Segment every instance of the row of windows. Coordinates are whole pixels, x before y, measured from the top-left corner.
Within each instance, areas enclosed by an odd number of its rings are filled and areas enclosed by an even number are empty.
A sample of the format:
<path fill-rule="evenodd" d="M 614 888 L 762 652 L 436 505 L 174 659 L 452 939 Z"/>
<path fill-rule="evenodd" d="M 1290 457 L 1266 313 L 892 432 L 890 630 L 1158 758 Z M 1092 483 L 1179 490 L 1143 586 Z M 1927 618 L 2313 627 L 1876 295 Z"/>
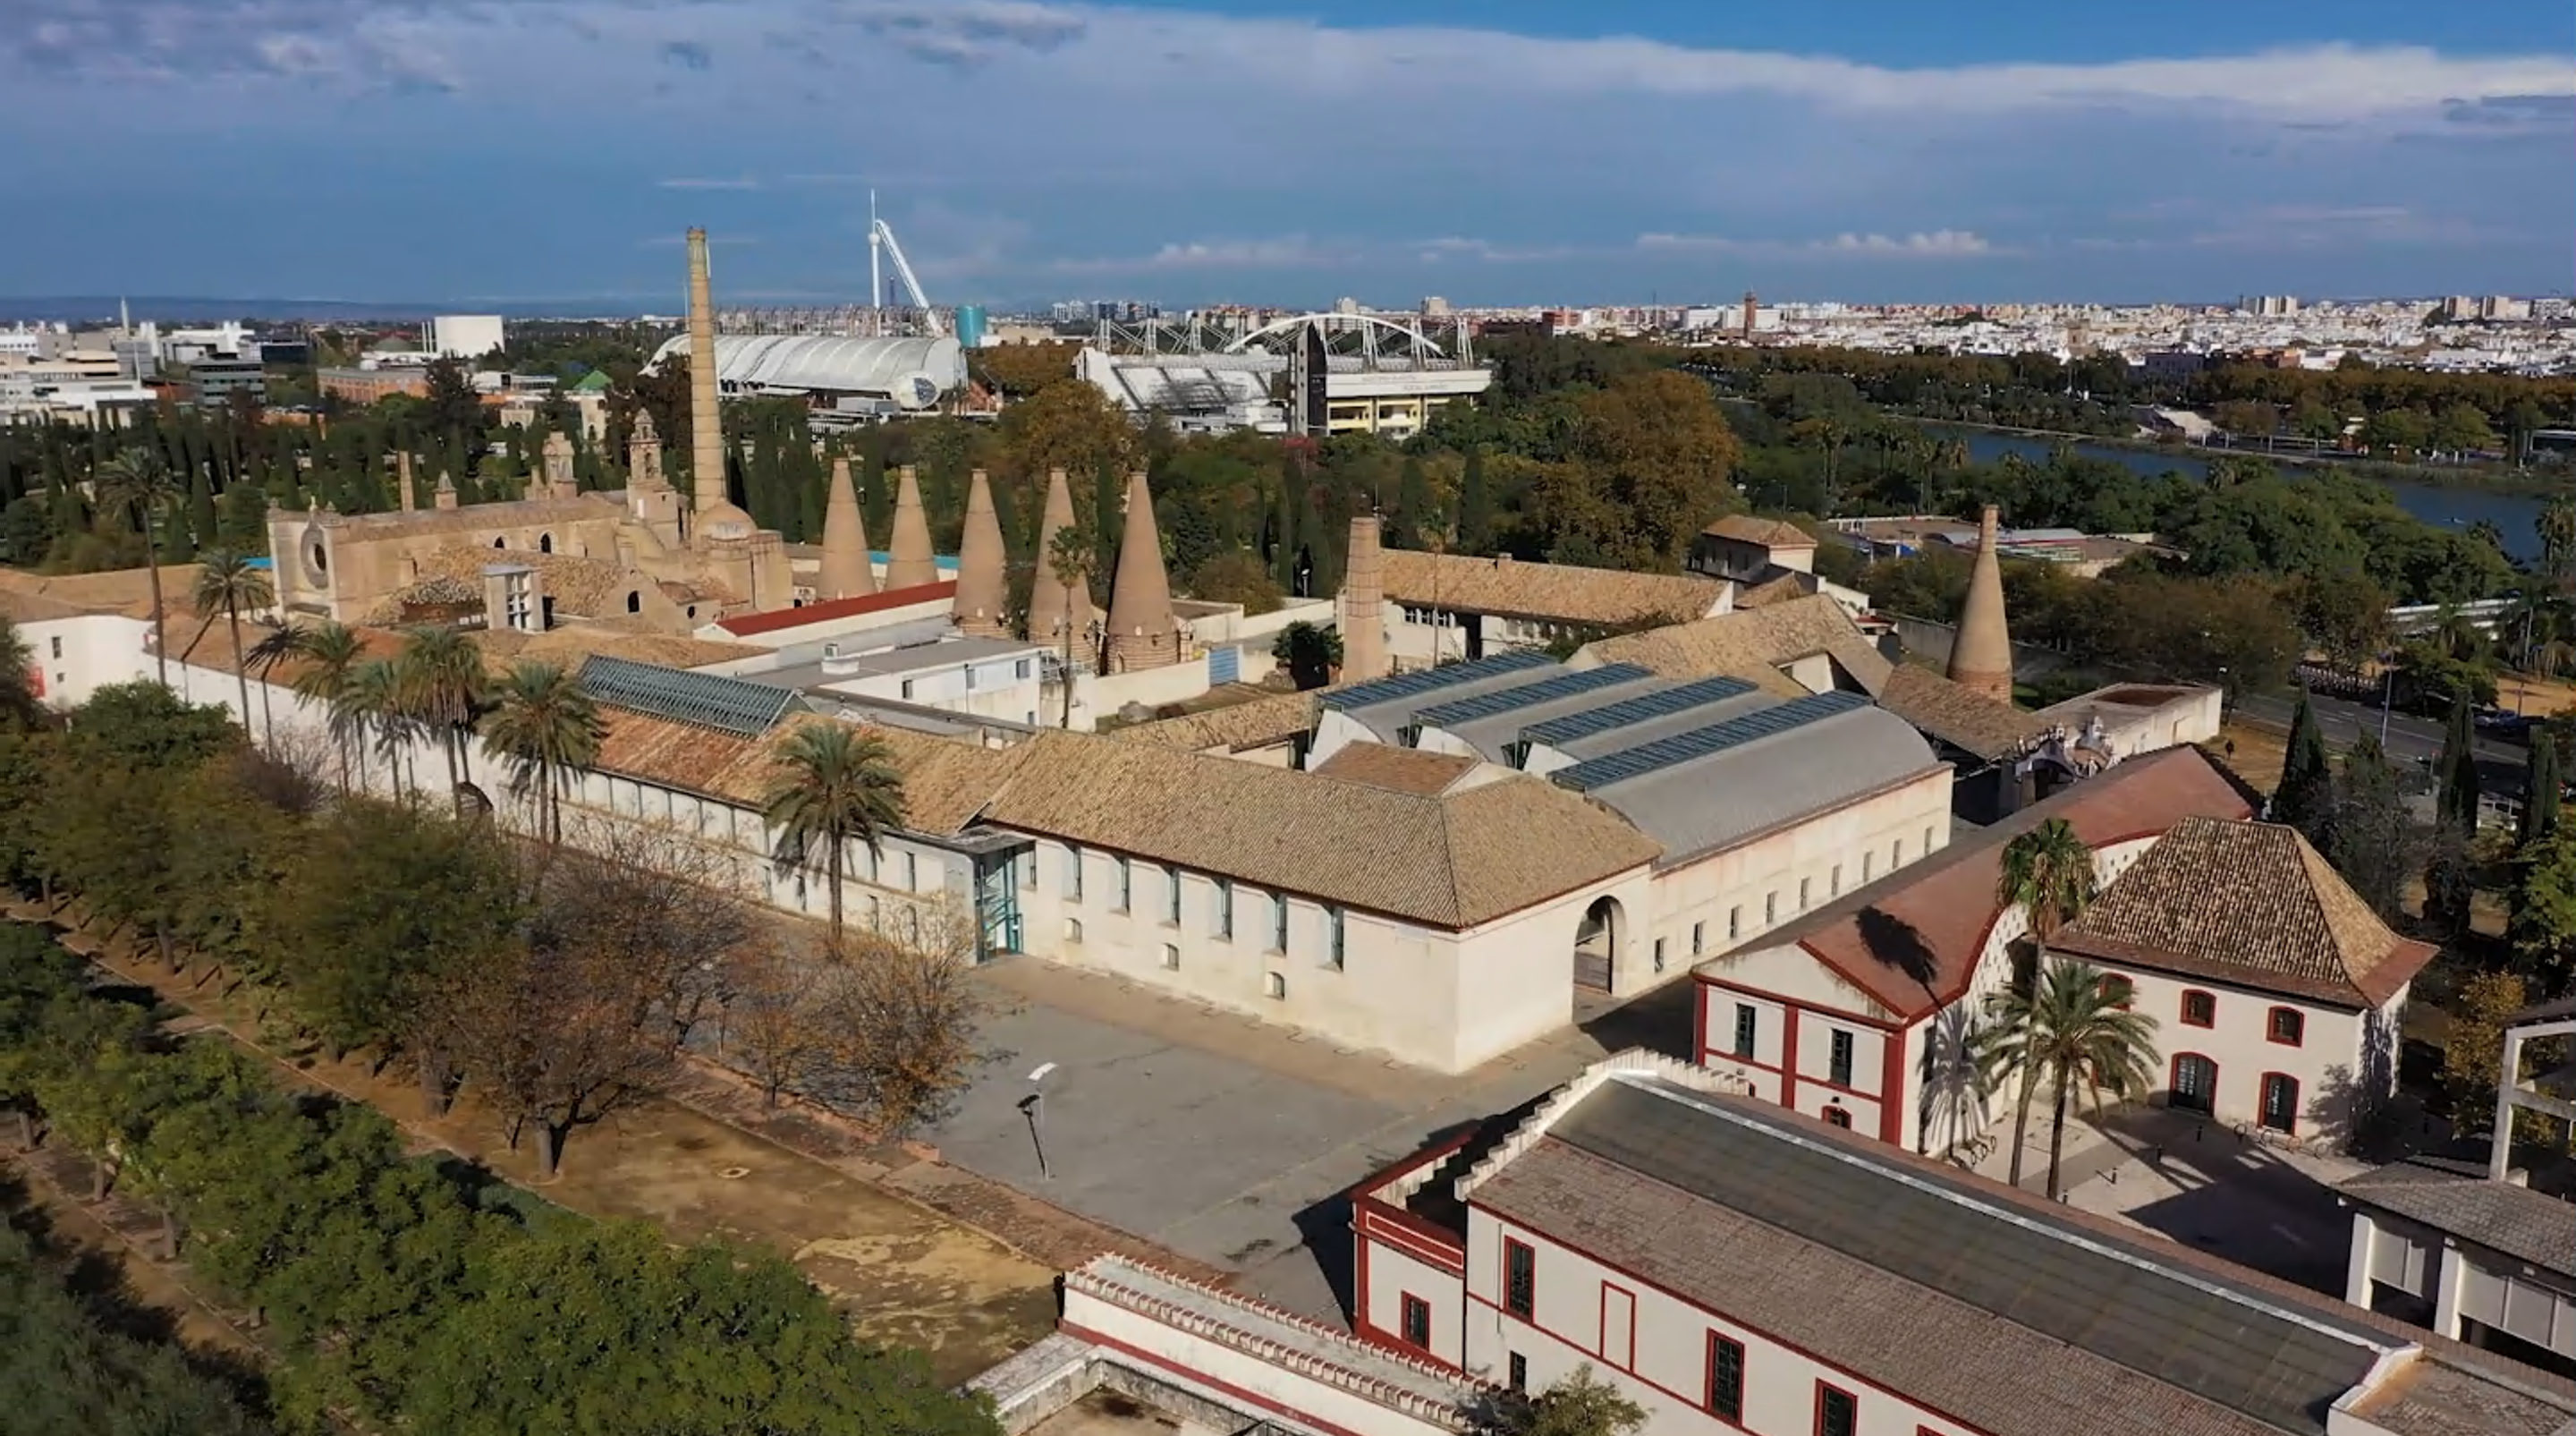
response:
<path fill-rule="evenodd" d="M 2304 1014 L 2299 1008 L 2274 1004 L 2266 1011 L 2265 1037 L 2272 1044 L 2299 1047 L 2304 1043 Z M 2179 1019 L 2182 1026 L 2206 1029 L 2215 1027 L 2217 996 L 2207 990 L 2189 989 L 2181 993 Z M 2125 1011 L 2133 1006 L 2136 993 L 2134 982 L 2126 976 L 2107 973 L 2101 980 L 2101 995 Z"/>
<path fill-rule="evenodd" d="M 2175 1109 L 2208 1115 L 2214 1113 L 2219 1073 L 2218 1063 L 2200 1053 L 2181 1053 L 2174 1056 L 2169 1082 L 2169 1104 Z M 2296 1135 L 2301 1093 L 2299 1079 L 2284 1073 L 2264 1073 L 2259 1085 L 2257 1120 L 2259 1126 L 2288 1135 Z"/>
<path fill-rule="evenodd" d="M 960 665 L 965 691 L 975 691 L 979 685 L 977 664 Z M 1032 659 L 1020 659 L 1015 662 L 1013 677 L 1016 682 L 1028 682 L 1033 676 Z M 913 700 L 916 695 L 916 679 L 907 678 L 900 682 L 900 697 L 904 700 Z"/>
<path fill-rule="evenodd" d="M 1780 906 L 1781 892 L 1774 890 L 1764 895 L 1759 931 L 1777 925 L 1781 918 Z M 1798 879 L 1794 912 L 1806 912 L 1817 901 L 1812 876 Z M 1745 909 L 1739 904 L 1728 909 L 1727 938 L 1731 944 L 1746 935 Z M 1845 883 L 1845 865 L 1837 862 L 1828 870 L 1825 900 L 1830 901 L 1842 895 Z M 1875 850 L 1861 854 L 1860 883 L 1865 885 L 1876 878 Z M 1890 872 L 1904 865 L 1907 846 L 1900 837 L 1891 843 Z M 1935 829 L 1927 826 L 1923 831 L 1921 853 L 1928 855 L 1934 848 Z M 1694 923 L 1693 950 L 1696 955 L 1701 949 L 1700 926 Z"/>
<path fill-rule="evenodd" d="M 1235 896 L 1232 880 L 1212 875 L 1211 936 L 1225 943 L 1236 939 Z M 1268 952 L 1287 953 L 1290 939 L 1290 897 L 1283 892 L 1269 894 L 1265 937 Z M 1158 900 L 1159 921 L 1177 929 L 1183 922 L 1184 870 L 1164 867 Z M 1124 855 L 1112 855 L 1114 891 L 1113 912 L 1133 912 L 1136 895 L 1134 863 Z M 1346 953 L 1344 912 L 1336 906 L 1318 905 L 1326 918 L 1325 962 L 1337 969 L 1343 965 Z M 1085 901 L 1085 849 L 1066 845 L 1062 897 L 1077 904 Z M 1035 886 L 1034 860 L 1021 865 L 1017 878 L 1023 888 Z"/>
<path fill-rule="evenodd" d="M 1704 1406 L 1711 1414 L 1739 1426 L 1743 1420 L 1748 1376 L 1747 1349 L 1741 1341 L 1712 1330 L 1708 1336 Z M 1531 1246 L 1506 1237 L 1503 1246 L 1503 1304 L 1507 1313 L 1524 1321 L 1535 1321 L 1535 1252 Z M 1815 1390 L 1815 1429 L 1818 1436 L 1856 1436 L 1858 1403 L 1852 1392 L 1818 1380 Z M 1403 1340 L 1426 1351 L 1429 1346 L 1429 1306 L 1406 1295 L 1400 1311 Z M 1518 1353 L 1509 1354 L 1507 1380 L 1513 1390 L 1527 1390 L 1526 1360 Z"/>
<path fill-rule="evenodd" d="M 1837 1027 L 1829 1029 L 1828 1066 L 1828 1082 L 1847 1089 L 1853 1086 L 1856 1045 L 1856 1034 L 1848 1029 Z M 1733 1055 L 1744 1060 L 1758 1060 L 1760 1009 L 1748 1003 L 1738 1002 L 1734 1007 Z"/>

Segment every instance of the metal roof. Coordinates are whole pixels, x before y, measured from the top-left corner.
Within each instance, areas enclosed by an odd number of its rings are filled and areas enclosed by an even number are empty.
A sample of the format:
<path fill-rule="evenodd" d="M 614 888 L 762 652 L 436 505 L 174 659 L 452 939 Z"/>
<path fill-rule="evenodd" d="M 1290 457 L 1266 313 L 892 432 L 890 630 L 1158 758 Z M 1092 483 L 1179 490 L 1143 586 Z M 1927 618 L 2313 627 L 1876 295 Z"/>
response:
<path fill-rule="evenodd" d="M 1550 775 L 1555 782 L 1577 791 L 1587 791 L 1708 756 L 1805 725 L 1871 706 L 1866 695 L 1835 691 L 1796 699 L 1706 727 L 1592 759 Z"/>
<path fill-rule="evenodd" d="M 716 367 L 720 384 L 729 388 L 797 390 L 887 395 L 906 408 L 927 408 L 941 392 L 956 387 L 964 378 L 963 351 L 954 337 L 852 337 L 828 335 L 719 335 L 715 337 Z M 688 339 L 684 333 L 662 344 L 647 368 L 657 368 L 672 356 L 686 357 Z M 936 387 L 925 397 L 910 380 L 923 375 Z"/>
<path fill-rule="evenodd" d="M 1752 693 L 1756 686 L 1744 679 L 1723 676 L 1703 679 L 1578 713 L 1569 714 L 1530 726 L 1521 735 L 1527 742 L 1554 745 Z"/>
<path fill-rule="evenodd" d="M 1919 1171 L 1896 1169 L 1743 1104 L 1679 1099 L 1666 1090 L 1613 1080 L 1586 1097 L 1549 1129 L 1549 1136 L 1618 1166 L 2253 1418 L 2287 1432 L 2323 1432 L 2327 1408 L 2366 1378 L 2390 1336 L 2321 1312 L 2096 1233 L 2066 1226 Z M 1723 1292 L 1709 1292 L 1713 1307 L 1725 1310 Z"/>
<path fill-rule="evenodd" d="M 651 665 L 595 654 L 585 661 L 578 676 L 579 687 L 596 701 L 644 715 L 748 737 L 756 737 L 770 730 L 799 700 L 796 690 Z"/>
<path fill-rule="evenodd" d="M 1531 683 L 1424 708 L 1415 713 L 1415 721 L 1426 726 L 1448 727 L 1637 680 L 1654 677 L 1651 671 L 1633 664 L 1614 664 L 1596 669 L 1566 672 Z"/>
<path fill-rule="evenodd" d="M 1512 650 L 1482 659 L 1431 667 L 1326 692 L 1321 700 L 1325 709 L 1346 710 L 1415 698 L 1457 685 L 1555 665 L 1546 654 L 1535 650 Z"/>

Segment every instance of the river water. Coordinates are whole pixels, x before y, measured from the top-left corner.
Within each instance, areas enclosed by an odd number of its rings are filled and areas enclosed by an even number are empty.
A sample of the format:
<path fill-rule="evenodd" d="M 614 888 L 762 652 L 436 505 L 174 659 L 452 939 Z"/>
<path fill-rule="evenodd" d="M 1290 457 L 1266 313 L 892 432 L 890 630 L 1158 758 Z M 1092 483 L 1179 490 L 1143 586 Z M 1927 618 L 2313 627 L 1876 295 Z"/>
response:
<path fill-rule="evenodd" d="M 2389 481 L 2386 485 L 2402 509 L 2425 522 L 2463 529 L 2483 519 L 2494 523 L 2503 536 L 2506 554 L 2519 560 L 2536 560 L 2540 554 L 2536 526 L 2543 499 L 2528 493 L 2508 493 L 2467 486 L 2453 487 Z M 2070 445 L 2081 456 L 2115 462 L 2147 476 L 2175 470 L 2199 479 L 2208 476 L 2208 462 L 2192 451 L 2146 451 L 2079 443 Z M 1947 430 L 1965 437 L 1971 462 L 1991 463 L 2015 452 L 2034 464 L 2045 463 L 2057 444 L 2052 440 L 1980 430 Z"/>

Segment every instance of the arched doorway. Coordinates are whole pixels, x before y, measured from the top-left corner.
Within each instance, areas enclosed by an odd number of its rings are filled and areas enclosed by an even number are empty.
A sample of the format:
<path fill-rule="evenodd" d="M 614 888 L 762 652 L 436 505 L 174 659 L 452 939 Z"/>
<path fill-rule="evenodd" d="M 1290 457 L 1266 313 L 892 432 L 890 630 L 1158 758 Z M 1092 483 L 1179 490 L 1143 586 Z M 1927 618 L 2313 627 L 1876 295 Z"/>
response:
<path fill-rule="evenodd" d="M 2173 1109 L 2195 1112 L 2205 1115 L 2213 1113 L 2218 1073 L 2217 1064 L 2211 1059 L 2198 1053 L 2182 1053 L 2173 1058 L 2169 1103 Z"/>
<path fill-rule="evenodd" d="M 1574 983 L 1579 989 L 1599 993 L 1612 992 L 1616 957 L 1623 934 L 1624 918 L 1621 906 L 1615 898 L 1605 896 L 1595 900 L 1586 910 L 1577 928 L 1573 958 Z"/>

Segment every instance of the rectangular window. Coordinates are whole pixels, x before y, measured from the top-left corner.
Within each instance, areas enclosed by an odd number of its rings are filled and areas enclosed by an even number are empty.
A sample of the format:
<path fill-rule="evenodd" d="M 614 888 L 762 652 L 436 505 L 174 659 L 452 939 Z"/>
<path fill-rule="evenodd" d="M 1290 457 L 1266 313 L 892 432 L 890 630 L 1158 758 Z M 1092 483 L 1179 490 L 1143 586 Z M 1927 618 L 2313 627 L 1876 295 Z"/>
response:
<path fill-rule="evenodd" d="M 1535 1255 L 1533 1247 L 1507 1237 L 1504 1242 L 1503 1265 L 1503 1303 L 1507 1313 L 1524 1320 L 1531 1320 L 1534 1315 Z"/>
<path fill-rule="evenodd" d="M 905 700 L 912 700 L 915 695 L 915 687 L 914 680 L 903 679 L 900 686 L 900 697 Z"/>
<path fill-rule="evenodd" d="M 1934 827 L 1928 826 L 1923 830 L 1921 851 L 1927 855 L 1934 849 Z"/>
<path fill-rule="evenodd" d="M 1740 938 L 1742 915 L 1742 905 L 1736 905 L 1729 908 L 1727 937 L 1730 943 Z"/>
<path fill-rule="evenodd" d="M 1842 887 L 1843 875 L 1843 868 L 1841 864 L 1833 864 L 1830 870 L 1830 878 L 1829 893 L 1833 896 L 1839 896 Z"/>
<path fill-rule="evenodd" d="M 1284 953 L 1287 949 L 1289 925 L 1289 900 L 1285 894 L 1273 894 L 1271 901 L 1271 918 L 1270 951 Z"/>
<path fill-rule="evenodd" d="M 1665 949 L 1665 939 L 1658 937 L 1652 941 L 1652 970 L 1656 973 L 1662 973 L 1666 968 Z"/>
<path fill-rule="evenodd" d="M 1015 856 L 1013 861 L 1015 886 L 1023 891 L 1032 890 L 1036 884 L 1036 852 L 1033 847 Z"/>
<path fill-rule="evenodd" d="M 62 638 L 58 635 L 50 638 L 50 654 L 52 659 L 59 660 L 63 658 L 63 645 Z"/>
<path fill-rule="evenodd" d="M 1905 849 L 1901 838 L 1894 840 L 1892 847 L 1891 866 L 1900 868 L 1905 862 Z"/>
<path fill-rule="evenodd" d="M 1862 856 L 1862 880 L 1865 885 L 1872 880 L 1874 872 L 1875 851 L 1865 851 Z"/>
<path fill-rule="evenodd" d="M 1343 911 L 1338 908 L 1326 908 L 1325 913 L 1328 926 L 1328 963 L 1334 970 L 1343 969 L 1345 959 L 1345 928 Z"/>
<path fill-rule="evenodd" d="M 1084 854 L 1082 849 L 1068 845 L 1065 851 L 1066 857 L 1063 896 L 1079 903 L 1084 895 L 1083 874 Z"/>
<path fill-rule="evenodd" d="M 1740 1001 L 1735 1007 L 1733 1052 L 1737 1057 L 1750 1060 L 1755 1057 L 1757 1049 L 1759 1009 Z"/>
<path fill-rule="evenodd" d="M 1709 1336 L 1707 1408 L 1715 1415 L 1731 1422 L 1740 1422 L 1743 1414 L 1743 1392 L 1746 1351 L 1741 1343 L 1713 1332 Z"/>
<path fill-rule="evenodd" d="M 967 691 L 974 691 L 977 687 L 976 668 L 973 664 L 963 665 L 964 686 Z"/>
<path fill-rule="evenodd" d="M 907 851 L 904 855 L 904 886 L 906 891 L 919 891 L 918 855 Z"/>
<path fill-rule="evenodd" d="M 2272 1043 L 2296 1047 L 2303 1044 L 2304 1032 L 2304 1014 L 2295 1008 L 2286 1006 L 2275 1006 L 2269 1010 L 2267 1021 L 2267 1036 Z"/>
<path fill-rule="evenodd" d="M 1221 877 L 1213 880 L 1214 925 L 1216 936 L 1222 941 L 1231 941 L 1233 937 L 1233 896 L 1230 880 Z"/>
<path fill-rule="evenodd" d="M 2183 1025 L 2202 1028 L 2214 1027 L 2215 1007 L 2215 995 L 2206 991 L 2190 990 L 2182 994 L 2181 1009 L 2181 1021 Z"/>
<path fill-rule="evenodd" d="M 1765 894 L 1763 921 L 1766 927 L 1776 923 L 1776 914 L 1778 895 L 1774 890 Z"/>
<path fill-rule="evenodd" d="M 1116 880 L 1115 911 L 1125 912 L 1130 910 L 1132 898 L 1132 863 L 1124 855 L 1114 859 Z"/>
<path fill-rule="evenodd" d="M 1166 891 L 1165 922 L 1178 927 L 1182 917 L 1183 893 L 1183 875 L 1178 869 L 1166 869 Z"/>
<path fill-rule="evenodd" d="M 1068 918 L 1066 922 L 1066 939 L 1069 944 L 1080 944 L 1083 939 L 1083 930 L 1081 922 L 1077 919 Z"/>
<path fill-rule="evenodd" d="M 1528 1377 L 1526 1359 L 1521 1353 L 1512 1352 L 1507 1355 L 1507 1385 L 1513 1392 L 1526 1392 Z"/>
<path fill-rule="evenodd" d="M 1704 951 L 1704 940 L 1705 922 L 1694 922 L 1691 931 L 1691 939 L 1692 953 L 1694 957 L 1702 955 Z"/>
<path fill-rule="evenodd" d="M 1015 664 L 1015 678 L 1019 681 L 1027 681 L 1031 676 L 1032 669 L 1031 660 L 1021 659 Z"/>
<path fill-rule="evenodd" d="M 1427 1350 L 1430 1345 L 1430 1308 L 1426 1300 L 1406 1293 L 1400 1300 L 1400 1336 L 1405 1343 L 1419 1349 Z"/>
<path fill-rule="evenodd" d="M 1811 879 L 1802 877 L 1799 881 L 1798 894 L 1798 910 L 1802 912 L 1807 911 L 1810 905 L 1811 887 Z"/>
<path fill-rule="evenodd" d="M 1831 1031 L 1828 1080 L 1837 1086 L 1848 1087 L 1852 1084 L 1855 1041 L 1853 1033 L 1842 1028 Z"/>
<path fill-rule="evenodd" d="M 1181 964 L 1181 954 L 1177 945 L 1167 943 L 1162 946 L 1162 966 L 1168 970 L 1177 970 Z"/>
<path fill-rule="evenodd" d="M 1815 1431 L 1817 1436 L 1857 1436 L 1857 1401 L 1849 1392 L 1818 1382 Z"/>

